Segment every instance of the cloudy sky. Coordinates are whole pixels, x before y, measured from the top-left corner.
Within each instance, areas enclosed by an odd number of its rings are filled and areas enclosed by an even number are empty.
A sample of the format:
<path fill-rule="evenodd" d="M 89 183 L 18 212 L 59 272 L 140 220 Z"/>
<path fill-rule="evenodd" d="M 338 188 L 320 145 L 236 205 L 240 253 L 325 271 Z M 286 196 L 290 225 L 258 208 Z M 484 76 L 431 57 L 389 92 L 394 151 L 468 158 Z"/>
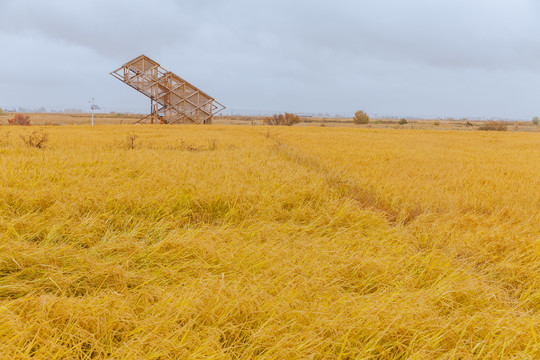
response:
<path fill-rule="evenodd" d="M 144 112 L 149 111 L 149 100 L 108 74 L 139 54 L 145 54 L 213 96 L 228 107 L 227 113 L 269 113 L 283 111 L 313 113 L 349 114 L 362 108 L 372 115 L 439 117 L 474 117 L 527 119 L 540 114 L 540 1 L 534 0 L 261 0 L 169 0 L 149 1 L 127 0 L 0 0 L 0 106 L 55 109 L 74 108 L 87 109 L 91 96 L 104 110 Z"/>

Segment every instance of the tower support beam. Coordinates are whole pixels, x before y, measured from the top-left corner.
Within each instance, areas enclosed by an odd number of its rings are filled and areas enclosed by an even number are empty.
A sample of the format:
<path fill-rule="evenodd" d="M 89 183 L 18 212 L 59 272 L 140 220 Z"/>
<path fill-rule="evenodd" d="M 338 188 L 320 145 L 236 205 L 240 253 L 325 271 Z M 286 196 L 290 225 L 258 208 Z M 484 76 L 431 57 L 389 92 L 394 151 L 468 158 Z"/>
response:
<path fill-rule="evenodd" d="M 141 55 L 125 64 L 110 74 L 151 99 L 151 109 L 150 114 L 137 121 L 139 123 L 150 119 L 150 123 L 158 122 L 161 124 L 182 123 L 211 124 L 214 116 L 226 107 L 204 92 L 175 74 L 164 69 L 156 62 L 145 55 Z"/>

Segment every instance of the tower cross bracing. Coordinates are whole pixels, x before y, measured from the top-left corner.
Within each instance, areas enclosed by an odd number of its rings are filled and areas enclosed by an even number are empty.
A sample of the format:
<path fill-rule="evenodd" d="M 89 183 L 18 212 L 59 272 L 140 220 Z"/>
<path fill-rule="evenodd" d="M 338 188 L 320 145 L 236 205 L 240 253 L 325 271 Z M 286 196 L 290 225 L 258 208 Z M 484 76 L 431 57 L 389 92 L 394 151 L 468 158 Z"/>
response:
<path fill-rule="evenodd" d="M 213 116 L 222 111 L 225 107 L 210 96 L 174 73 L 166 70 L 156 62 L 145 55 L 141 55 L 111 73 L 115 77 L 145 95 L 151 99 L 151 113 L 135 123 L 150 120 L 151 123 L 157 122 L 170 124 L 181 123 L 208 124 L 212 123 Z"/>

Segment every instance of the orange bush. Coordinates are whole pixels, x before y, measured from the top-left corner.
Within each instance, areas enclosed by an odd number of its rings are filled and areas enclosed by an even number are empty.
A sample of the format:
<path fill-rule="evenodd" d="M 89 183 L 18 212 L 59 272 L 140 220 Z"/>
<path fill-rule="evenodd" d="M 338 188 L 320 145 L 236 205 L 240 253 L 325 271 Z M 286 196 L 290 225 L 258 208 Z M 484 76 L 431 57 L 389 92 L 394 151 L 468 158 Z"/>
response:
<path fill-rule="evenodd" d="M 29 126 L 30 124 L 30 116 L 21 114 L 17 114 L 12 118 L 7 120 L 9 125 L 14 125 Z"/>

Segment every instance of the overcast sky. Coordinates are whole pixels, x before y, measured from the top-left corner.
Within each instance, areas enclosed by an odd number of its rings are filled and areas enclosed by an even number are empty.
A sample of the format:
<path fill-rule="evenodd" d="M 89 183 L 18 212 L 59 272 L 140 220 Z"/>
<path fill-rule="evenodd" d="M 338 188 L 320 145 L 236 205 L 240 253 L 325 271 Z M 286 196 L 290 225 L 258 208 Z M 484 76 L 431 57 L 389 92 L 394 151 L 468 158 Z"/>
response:
<path fill-rule="evenodd" d="M 540 0 L 325 0 L 203 0 L 179 1 L 97 0 L 89 1 L 67 0 L 0 0 L 0 106 L 56 109 L 73 108 L 88 109 L 88 98 L 94 97 L 97 104 L 108 111 L 149 112 L 150 100 L 108 74 L 139 54 L 145 54 L 205 91 L 227 106 L 227 112 L 279 112 L 336 113 L 348 115 L 361 108 L 373 115 L 440 117 L 474 117 L 528 119 L 540 114 Z"/>

